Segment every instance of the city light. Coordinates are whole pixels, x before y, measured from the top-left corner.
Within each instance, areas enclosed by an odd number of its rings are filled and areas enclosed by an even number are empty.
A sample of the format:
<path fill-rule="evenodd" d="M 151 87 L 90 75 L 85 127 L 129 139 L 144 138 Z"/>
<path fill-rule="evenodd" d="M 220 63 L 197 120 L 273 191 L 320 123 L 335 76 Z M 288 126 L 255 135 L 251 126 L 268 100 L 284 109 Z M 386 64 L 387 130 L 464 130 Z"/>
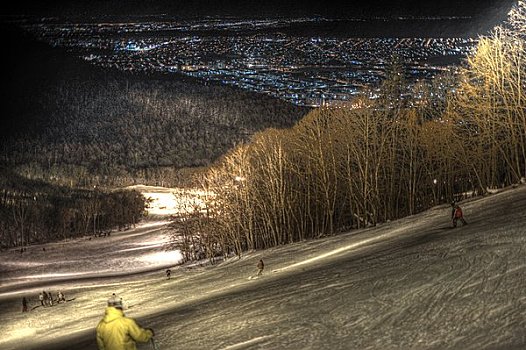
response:
<path fill-rule="evenodd" d="M 293 24 L 308 24 L 321 18 L 300 18 L 275 20 L 239 21 L 226 19 L 162 22 L 48 24 L 26 25 L 26 29 L 45 39 L 55 46 L 61 46 L 73 51 L 79 51 L 81 57 L 95 65 L 129 71 L 178 73 L 207 81 L 214 81 L 265 94 L 303 106 L 339 105 L 352 99 L 366 87 L 376 87 L 384 79 L 386 66 L 394 54 L 403 60 L 410 91 L 412 85 L 418 81 L 429 80 L 472 51 L 478 40 L 470 38 L 431 38 L 427 37 L 403 38 L 308 37 L 285 34 L 274 30 Z M 200 30 L 217 31 L 221 34 L 200 36 L 193 33 Z M 246 30 L 248 35 L 232 35 L 232 30 Z M 269 30 L 265 32 L 253 32 L 255 28 Z"/>

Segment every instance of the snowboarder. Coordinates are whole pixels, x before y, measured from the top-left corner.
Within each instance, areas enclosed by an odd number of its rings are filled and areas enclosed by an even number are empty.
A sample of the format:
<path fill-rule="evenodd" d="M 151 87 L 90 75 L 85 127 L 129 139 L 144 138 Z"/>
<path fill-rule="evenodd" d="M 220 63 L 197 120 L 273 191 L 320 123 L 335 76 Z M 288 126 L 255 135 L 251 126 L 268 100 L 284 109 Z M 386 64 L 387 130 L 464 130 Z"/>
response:
<path fill-rule="evenodd" d="M 258 271 L 257 276 L 260 276 L 262 274 L 264 267 L 264 263 L 262 259 L 260 259 L 257 265 L 257 267 Z"/>
<path fill-rule="evenodd" d="M 126 349 L 136 349 L 136 342 L 147 342 L 154 337 L 154 331 L 150 328 L 143 328 L 137 324 L 135 320 L 124 315 L 122 299 L 117 297 L 114 292 L 108 301 L 104 317 L 98 324 L 96 329 L 97 339 L 97 343 L 99 350 Z"/>
<path fill-rule="evenodd" d="M 22 301 L 22 305 L 23 307 L 22 312 L 28 312 L 28 302 L 26 298 L 27 297 L 23 297 Z"/>
<path fill-rule="evenodd" d="M 453 228 L 457 227 L 457 221 L 459 220 L 461 221 L 463 225 L 467 225 L 467 223 L 463 216 L 463 214 L 462 210 L 460 206 L 454 202 L 451 203 L 452 209 L 452 226 Z"/>
<path fill-rule="evenodd" d="M 39 299 L 41 303 L 41 306 L 44 306 L 44 296 L 42 292 L 39 294 Z"/>
<path fill-rule="evenodd" d="M 167 269 L 166 272 L 167 279 L 169 280 L 171 276 L 171 270 L 169 269 Z"/>

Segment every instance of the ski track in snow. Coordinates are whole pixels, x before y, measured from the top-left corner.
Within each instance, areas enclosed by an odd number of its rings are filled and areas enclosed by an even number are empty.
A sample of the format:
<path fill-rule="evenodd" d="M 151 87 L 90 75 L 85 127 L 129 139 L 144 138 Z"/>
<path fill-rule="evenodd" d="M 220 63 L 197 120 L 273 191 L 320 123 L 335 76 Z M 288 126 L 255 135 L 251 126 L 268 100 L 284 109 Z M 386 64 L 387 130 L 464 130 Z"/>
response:
<path fill-rule="evenodd" d="M 161 349 L 444 349 L 526 349 L 526 250 L 526 185 L 518 188 L 461 203 L 469 225 L 451 230 L 441 229 L 449 224 L 449 207 L 444 205 L 401 220 L 346 234 L 249 253 L 241 259 L 230 259 L 214 267 L 194 265 L 172 268 L 172 279 L 166 280 L 163 268 L 174 261 L 144 259 L 162 251 L 165 234 L 163 225 L 143 226 L 129 232 L 89 241 L 46 244 L 46 257 L 48 264 L 40 267 L 33 264 L 44 257 L 44 252 L 36 246 L 31 264 L 26 264 L 27 256 L 4 252 L 0 255 L 0 271 L 7 271 L 7 281 L 2 274 L 0 289 L 0 332 L 5 335 L 0 341 L 1 349 L 91 349 L 95 347 L 94 328 L 102 316 L 106 300 L 113 291 L 121 295 L 127 305 L 126 313 L 144 325 L 155 329 L 157 342 Z M 55 291 L 62 287 L 74 301 L 47 308 L 40 307 L 26 314 L 21 313 L 21 295 L 30 295 L 35 306 L 35 294 L 40 288 Z M 248 279 L 257 272 L 256 263 L 262 257 L 267 267 L 260 278 Z M 56 281 L 45 275 L 50 266 L 62 277 Z M 28 276 L 34 270 L 40 284 L 37 291 Z M 82 251 L 91 257 L 92 262 L 82 262 Z M 149 345 L 143 344 L 138 349 L 148 349 Z M 119 270 L 126 275 L 112 275 Z"/>

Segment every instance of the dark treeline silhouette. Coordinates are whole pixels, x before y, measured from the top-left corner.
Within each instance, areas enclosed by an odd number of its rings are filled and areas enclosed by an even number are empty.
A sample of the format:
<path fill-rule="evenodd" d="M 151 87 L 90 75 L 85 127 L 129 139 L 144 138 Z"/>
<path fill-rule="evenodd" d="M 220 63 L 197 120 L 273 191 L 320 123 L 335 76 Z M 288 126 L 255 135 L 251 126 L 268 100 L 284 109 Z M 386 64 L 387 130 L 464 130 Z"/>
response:
<path fill-rule="evenodd" d="M 95 187 L 89 190 L 77 189 L 49 184 L 40 180 L 30 180 L 4 168 L 0 168 L 0 248 L 20 247 L 21 251 L 28 245 L 34 243 L 54 241 L 89 235 L 107 235 L 113 229 L 125 229 L 137 224 L 144 214 L 146 203 L 145 198 L 138 191 L 122 190 L 108 190 Z"/>
<path fill-rule="evenodd" d="M 394 59 L 387 71 L 376 98 L 359 97 L 347 108 L 324 108 L 313 111 L 293 127 L 285 130 L 271 129 L 255 134 L 249 142 L 234 149 L 202 177 L 203 194 L 200 203 L 174 220 L 176 246 L 183 250 L 185 258 L 192 259 L 242 253 L 247 250 L 262 249 L 332 234 L 351 229 L 371 226 L 417 213 L 436 205 L 470 196 L 487 194 L 488 190 L 526 182 L 526 91 L 525 87 L 526 67 L 526 3 L 520 2 L 510 14 L 509 21 L 481 39 L 476 50 L 456 73 L 439 77 L 430 84 L 420 84 L 414 87 L 414 94 L 402 99 L 408 88 L 400 62 Z"/>

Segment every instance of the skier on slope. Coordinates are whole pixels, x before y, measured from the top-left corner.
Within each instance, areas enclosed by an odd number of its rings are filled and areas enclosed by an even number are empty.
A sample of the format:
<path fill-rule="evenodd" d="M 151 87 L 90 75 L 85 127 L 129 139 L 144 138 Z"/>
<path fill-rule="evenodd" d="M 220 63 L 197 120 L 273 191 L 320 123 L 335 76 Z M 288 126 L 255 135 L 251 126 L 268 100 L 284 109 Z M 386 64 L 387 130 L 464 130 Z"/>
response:
<path fill-rule="evenodd" d="M 459 220 L 461 221 L 463 225 L 467 225 L 467 223 L 463 216 L 463 214 L 462 210 L 460 206 L 454 202 L 451 203 L 452 209 L 452 226 L 453 228 L 457 227 L 457 221 Z"/>
<path fill-rule="evenodd" d="M 257 267 L 258 271 L 257 276 L 260 276 L 262 274 L 264 267 L 264 263 L 262 259 L 260 259 L 257 265 Z"/>
<path fill-rule="evenodd" d="M 49 304 L 49 298 L 48 294 L 44 291 L 42 292 L 43 294 L 43 306 L 48 306 Z"/>
<path fill-rule="evenodd" d="M 28 312 L 28 302 L 25 296 L 24 296 L 22 300 L 22 312 Z"/>
<path fill-rule="evenodd" d="M 135 320 L 124 315 L 122 299 L 117 297 L 114 292 L 112 296 L 108 301 L 104 317 L 99 323 L 96 329 L 97 337 L 97 343 L 99 350 L 136 350 L 136 342 L 148 342 L 154 335 L 154 331 L 150 328 L 143 328 L 137 324 Z"/>

